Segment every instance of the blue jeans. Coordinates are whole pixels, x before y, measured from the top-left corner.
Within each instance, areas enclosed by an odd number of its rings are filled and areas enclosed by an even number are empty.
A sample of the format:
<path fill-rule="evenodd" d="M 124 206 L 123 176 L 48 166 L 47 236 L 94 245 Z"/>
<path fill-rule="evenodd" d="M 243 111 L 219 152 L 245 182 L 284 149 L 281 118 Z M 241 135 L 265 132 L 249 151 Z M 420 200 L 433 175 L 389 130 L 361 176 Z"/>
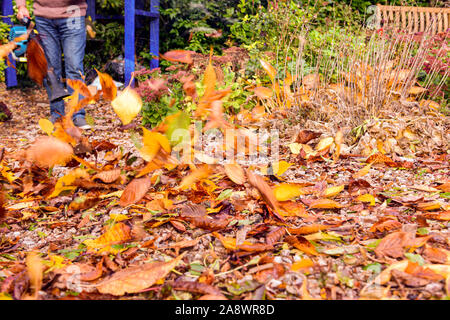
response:
<path fill-rule="evenodd" d="M 36 28 L 39 33 L 41 41 L 48 63 L 48 67 L 53 69 L 57 78 L 61 80 L 62 72 L 62 53 L 64 54 L 65 68 L 65 77 L 68 79 L 77 79 L 81 80 L 84 73 L 83 61 L 85 53 L 86 42 L 85 17 L 51 19 L 40 17 L 36 17 Z M 65 114 L 65 107 L 63 100 L 50 103 L 51 116 L 56 119 Z M 85 118 L 85 110 L 81 109 L 80 111 L 74 114 L 73 118 L 81 117 Z M 50 88 L 48 83 L 44 79 L 44 85 L 50 100 Z M 68 86 L 68 91 L 72 94 L 74 90 Z M 84 98 L 80 94 L 80 99 Z"/>

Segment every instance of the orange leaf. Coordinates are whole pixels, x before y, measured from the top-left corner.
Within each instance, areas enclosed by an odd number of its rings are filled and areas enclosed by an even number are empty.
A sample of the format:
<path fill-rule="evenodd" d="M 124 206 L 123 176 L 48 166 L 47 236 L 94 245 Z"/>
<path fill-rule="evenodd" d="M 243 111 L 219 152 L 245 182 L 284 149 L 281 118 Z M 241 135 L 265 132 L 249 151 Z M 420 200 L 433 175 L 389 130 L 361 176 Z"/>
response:
<path fill-rule="evenodd" d="M 272 82 L 273 83 L 275 79 L 277 72 L 275 68 L 269 63 L 261 59 L 260 58 L 260 62 L 262 66 L 269 76 Z"/>
<path fill-rule="evenodd" d="M 145 195 L 151 186 L 151 177 L 145 177 L 143 178 L 135 179 L 128 184 L 123 193 L 120 199 L 119 205 L 123 207 L 136 203 L 142 199 Z"/>
<path fill-rule="evenodd" d="M 35 163 L 41 167 L 52 167 L 56 165 L 64 165 L 70 160 L 73 153 L 72 147 L 68 144 L 53 137 L 41 137 L 36 140 L 26 151 L 26 159 Z"/>
<path fill-rule="evenodd" d="M 169 262 L 155 262 L 147 263 L 143 265 L 135 267 L 130 267 L 114 273 L 111 277 L 103 281 L 96 286 L 99 292 L 105 294 L 110 294 L 120 296 L 129 293 L 137 293 L 149 287 L 162 278 L 166 277 L 172 269 L 176 267 L 183 257 L 184 253 Z"/>
<path fill-rule="evenodd" d="M 203 84 L 205 85 L 205 89 L 204 96 L 207 97 L 211 96 L 214 93 L 216 84 L 217 78 L 214 68 L 212 65 L 212 51 L 211 49 L 211 53 L 208 66 L 207 67 L 204 74 Z"/>
<path fill-rule="evenodd" d="M 246 179 L 245 172 L 239 164 L 225 164 L 224 166 L 225 172 L 229 179 L 235 183 L 241 185 L 245 183 Z"/>
<path fill-rule="evenodd" d="M 305 193 L 302 187 L 294 184 L 282 183 L 283 184 L 276 185 L 273 190 L 276 200 L 281 201 L 285 201 L 290 200 L 296 198 L 301 195 L 304 195 Z"/>
<path fill-rule="evenodd" d="M 202 165 L 200 168 L 195 170 L 185 177 L 182 180 L 178 188 L 182 190 L 184 190 L 188 189 L 199 180 L 207 178 L 211 173 L 211 169 L 209 165 Z"/>
<path fill-rule="evenodd" d="M 312 203 L 308 206 L 312 209 L 335 209 L 342 208 L 343 206 L 337 202 L 333 200 L 329 199 L 319 199 L 312 201 Z"/>
<path fill-rule="evenodd" d="M 304 259 L 294 262 L 291 267 L 291 271 L 295 272 L 299 271 L 303 269 L 309 268 L 314 266 L 314 262 L 311 259 L 307 258 L 305 259 Z"/>
<path fill-rule="evenodd" d="M 271 88 L 263 87 L 256 87 L 255 89 L 254 87 L 254 92 L 258 98 L 259 97 L 261 99 L 267 99 L 271 98 L 273 94 L 273 90 Z"/>
<path fill-rule="evenodd" d="M 290 244 L 300 251 L 304 252 L 309 255 L 319 255 L 315 248 L 308 240 L 303 237 L 292 236 L 288 236 L 287 238 L 286 236 L 286 242 Z"/>
<path fill-rule="evenodd" d="M 352 176 L 354 179 L 358 179 L 367 174 L 368 174 L 372 165 L 370 162 L 369 164 L 365 166 L 357 172 Z"/>
<path fill-rule="evenodd" d="M 311 224 L 313 225 L 309 225 L 297 228 L 287 228 L 288 232 L 294 235 L 304 235 L 316 233 L 320 231 L 323 231 L 336 226 L 332 225 L 331 225 Z"/>
<path fill-rule="evenodd" d="M 188 64 L 192 64 L 193 60 L 191 56 L 192 52 L 193 51 L 179 50 L 174 50 L 164 53 L 166 54 L 161 55 L 161 57 L 169 61 L 174 62 L 179 62 Z"/>
<path fill-rule="evenodd" d="M 88 252 L 106 253 L 109 252 L 114 251 L 111 246 L 114 245 L 124 243 L 131 239 L 131 228 L 123 223 L 117 223 L 111 227 L 102 235 L 96 239 L 88 239 L 83 242 L 86 246 L 88 248 Z"/>
<path fill-rule="evenodd" d="M 117 88 L 111 76 L 105 73 L 100 72 L 96 69 L 95 69 L 99 77 L 100 83 L 102 87 L 103 98 L 109 101 L 113 101 L 116 98 L 117 94 Z"/>

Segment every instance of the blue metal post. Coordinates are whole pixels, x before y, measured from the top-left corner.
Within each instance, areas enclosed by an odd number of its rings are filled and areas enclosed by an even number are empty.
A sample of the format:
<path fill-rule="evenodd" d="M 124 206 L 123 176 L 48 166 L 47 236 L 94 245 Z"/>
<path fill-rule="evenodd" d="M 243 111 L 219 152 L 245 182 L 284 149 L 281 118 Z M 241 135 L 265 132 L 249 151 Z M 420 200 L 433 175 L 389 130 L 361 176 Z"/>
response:
<path fill-rule="evenodd" d="M 124 68 L 125 76 L 125 85 L 128 85 L 131 79 L 131 73 L 134 72 L 135 64 L 135 11 L 136 9 L 135 4 L 135 0 L 125 0 L 125 58 L 125 64 Z M 130 84 L 133 86 L 133 83 Z"/>
<path fill-rule="evenodd" d="M 8 88 L 12 87 L 17 86 L 17 78 L 15 66 L 16 66 L 15 61 L 12 57 L 11 53 L 8 57 L 11 66 L 6 68 L 5 72 L 5 76 L 6 84 Z M 2 15 L 4 16 L 8 16 L 14 14 L 12 0 L 3 0 L 2 7 Z M 12 23 L 11 18 L 7 17 L 8 18 L 3 18 L 3 21 L 8 24 L 12 26 Z"/>
<path fill-rule="evenodd" d="M 93 22 L 94 21 L 96 20 L 96 7 L 95 0 L 87 0 L 88 7 L 87 10 L 87 16 L 90 16 Z"/>
<path fill-rule="evenodd" d="M 158 17 L 153 17 L 151 18 L 150 27 L 150 53 L 154 55 L 154 56 L 158 58 L 159 56 L 159 17 L 157 16 Z M 151 0 L 151 3 L 150 12 L 156 15 L 158 14 L 160 1 L 158 0 Z M 152 59 L 150 63 L 150 67 L 151 69 L 156 68 L 159 66 L 159 60 L 157 59 Z"/>

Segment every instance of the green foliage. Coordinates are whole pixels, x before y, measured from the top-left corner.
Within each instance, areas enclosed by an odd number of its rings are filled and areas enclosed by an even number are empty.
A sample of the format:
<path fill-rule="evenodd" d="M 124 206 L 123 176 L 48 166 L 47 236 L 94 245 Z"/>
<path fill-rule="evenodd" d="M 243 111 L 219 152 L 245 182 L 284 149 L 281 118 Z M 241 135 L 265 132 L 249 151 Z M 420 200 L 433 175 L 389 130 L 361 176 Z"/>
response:
<path fill-rule="evenodd" d="M 104 66 L 106 62 L 122 54 L 123 50 L 122 50 L 124 35 L 124 25 L 118 22 L 101 23 L 96 21 L 95 26 L 97 33 L 96 38 L 92 40 L 88 40 L 86 46 L 86 53 L 84 63 L 86 70 L 94 68 L 99 69 Z"/>

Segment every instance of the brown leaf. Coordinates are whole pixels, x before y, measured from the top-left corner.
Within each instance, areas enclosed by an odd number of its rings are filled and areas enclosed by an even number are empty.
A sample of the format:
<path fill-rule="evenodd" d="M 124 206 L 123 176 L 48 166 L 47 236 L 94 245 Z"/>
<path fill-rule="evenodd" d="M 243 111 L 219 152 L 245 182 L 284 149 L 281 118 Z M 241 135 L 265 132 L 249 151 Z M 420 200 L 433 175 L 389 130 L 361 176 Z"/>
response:
<path fill-rule="evenodd" d="M 115 181 L 119 178 L 121 173 L 121 169 L 112 169 L 114 170 L 103 171 L 96 174 L 92 177 L 92 180 L 98 179 L 104 182 L 105 183 L 111 183 Z"/>
<path fill-rule="evenodd" d="M 246 171 L 249 183 L 259 191 L 263 199 L 268 206 L 272 209 L 272 213 L 279 219 L 283 221 L 285 220 L 280 216 L 279 211 L 279 205 L 270 186 L 264 180 L 261 176 L 255 174 L 250 170 Z"/>
<path fill-rule="evenodd" d="M 270 245 L 272 245 L 277 242 L 283 237 L 286 232 L 286 229 L 283 227 L 277 227 L 266 235 L 266 243 Z"/>
<path fill-rule="evenodd" d="M 421 215 L 427 219 L 437 220 L 444 221 L 450 221 L 450 210 L 446 210 L 448 211 L 444 211 L 436 213 L 423 213 L 425 214 Z"/>
<path fill-rule="evenodd" d="M 88 209 L 94 207 L 100 200 L 99 198 L 95 197 L 88 197 L 85 196 L 77 198 L 69 204 L 69 209 L 75 211 L 80 211 Z"/>
<path fill-rule="evenodd" d="M 395 232 L 388 235 L 382 239 L 374 251 L 378 257 L 382 257 L 386 256 L 394 258 L 398 258 L 403 257 L 404 252 L 406 247 L 408 243 L 412 241 L 411 235 L 407 232 L 399 231 L 400 232 Z"/>
<path fill-rule="evenodd" d="M 248 244 L 244 242 L 245 243 L 236 246 L 237 249 L 240 250 L 248 252 L 259 252 L 273 250 L 273 245 L 261 243 L 254 243 Z"/>
<path fill-rule="evenodd" d="M 223 296 L 220 290 L 217 288 L 213 286 L 204 283 L 200 283 L 196 281 L 188 281 L 176 280 L 173 285 L 172 288 L 176 290 L 185 291 L 206 295 Z"/>
<path fill-rule="evenodd" d="M 0 223 L 5 216 L 6 216 L 5 201 L 4 192 L 0 191 Z"/>
<path fill-rule="evenodd" d="M 371 164 L 379 164 L 381 163 L 391 167 L 396 167 L 397 165 L 397 163 L 387 156 L 382 154 L 383 153 L 377 153 L 367 158 L 366 163 Z"/>
<path fill-rule="evenodd" d="M 401 228 L 402 224 L 396 220 L 395 220 L 389 218 L 385 219 L 382 219 L 374 224 L 372 226 L 369 230 L 371 232 L 378 232 L 376 231 L 382 232 L 394 230 Z"/>
<path fill-rule="evenodd" d="M 207 294 L 202 296 L 197 300 L 227 300 L 227 298 L 225 296 L 221 295 L 211 295 Z"/>
<path fill-rule="evenodd" d="M 214 231 L 221 230 L 226 228 L 227 227 L 230 220 L 229 218 L 219 219 L 215 219 L 211 217 L 207 216 L 187 216 L 183 218 L 196 226 L 205 230 Z"/>
<path fill-rule="evenodd" d="M 135 179 L 128 184 L 123 193 L 120 199 L 119 205 L 123 207 L 139 202 L 145 195 L 151 186 L 151 177 L 145 177 L 143 178 Z"/>
<path fill-rule="evenodd" d="M 173 227 L 177 230 L 181 232 L 185 232 L 186 230 L 186 229 L 185 225 L 181 222 L 175 220 L 171 220 L 170 222 Z"/>
<path fill-rule="evenodd" d="M 430 261 L 434 263 L 443 264 L 449 263 L 448 262 L 450 256 L 450 252 L 446 251 L 444 251 L 445 249 L 434 248 L 432 247 L 427 246 L 424 250 L 423 252 L 423 256 Z"/>
<path fill-rule="evenodd" d="M 322 133 L 317 132 L 309 130 L 300 130 L 297 135 L 295 141 L 296 142 L 302 144 L 306 144 L 310 141 L 322 135 Z"/>
<path fill-rule="evenodd" d="M 102 276 L 103 272 L 103 263 L 105 258 L 103 257 L 100 262 L 98 262 L 95 269 L 89 272 L 81 274 L 79 278 L 83 281 L 93 281 L 98 279 Z"/>
<path fill-rule="evenodd" d="M 48 168 L 57 165 L 64 165 L 70 160 L 73 153 L 73 148 L 68 144 L 53 137 L 46 136 L 38 138 L 26 151 L 26 160 L 33 162 L 39 166 Z"/>
<path fill-rule="evenodd" d="M 314 246 L 305 238 L 300 236 L 301 237 L 295 236 L 287 236 L 286 238 L 286 242 L 290 244 L 296 248 L 297 249 L 304 252 L 309 255 L 317 255 L 319 254 L 316 250 Z"/>
<path fill-rule="evenodd" d="M 224 166 L 225 172 L 229 179 L 235 183 L 239 185 L 241 185 L 245 183 L 246 179 L 245 172 L 243 168 L 238 164 L 225 164 Z"/>
<path fill-rule="evenodd" d="M 197 217 L 206 216 L 207 214 L 206 209 L 204 206 L 195 204 L 186 204 L 188 205 L 183 206 L 181 210 L 180 215 L 182 217 Z"/>
<path fill-rule="evenodd" d="M 184 253 L 169 262 L 155 262 L 147 263 L 143 265 L 135 267 L 130 267 L 114 273 L 111 277 L 103 281 L 97 285 L 97 288 L 100 293 L 120 296 L 129 293 L 137 293 L 151 286 L 160 279 L 168 275 L 172 269 L 176 267 L 183 257 Z"/>

